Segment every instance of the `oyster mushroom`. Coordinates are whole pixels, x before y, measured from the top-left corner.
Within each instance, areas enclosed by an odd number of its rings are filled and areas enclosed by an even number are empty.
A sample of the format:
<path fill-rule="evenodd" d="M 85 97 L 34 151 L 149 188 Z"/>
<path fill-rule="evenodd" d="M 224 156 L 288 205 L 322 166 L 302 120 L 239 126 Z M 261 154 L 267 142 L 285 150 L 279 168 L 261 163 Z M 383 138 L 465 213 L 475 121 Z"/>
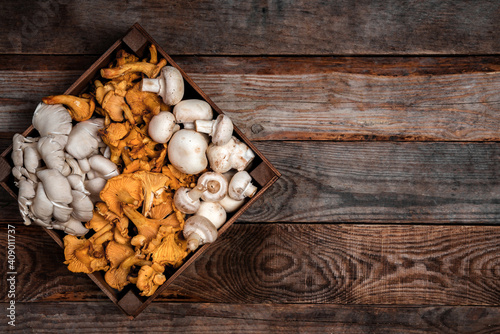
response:
<path fill-rule="evenodd" d="M 72 119 L 67 109 L 61 104 L 57 104 L 49 105 L 42 102 L 38 104 L 33 114 L 32 121 L 33 127 L 37 130 L 41 137 L 52 135 L 69 135 L 72 128 Z"/>
<path fill-rule="evenodd" d="M 66 151 L 77 160 L 84 159 L 94 154 L 97 150 L 101 142 L 102 142 L 98 134 L 100 129 L 104 128 L 104 119 L 100 118 L 96 118 L 81 122 L 80 122 L 74 126 L 68 137 L 68 141 L 65 147 Z"/>
<path fill-rule="evenodd" d="M 166 66 L 161 69 L 160 77 L 156 79 L 152 79 L 144 78 L 141 85 L 141 89 L 142 91 L 155 93 L 162 97 L 164 103 L 170 106 L 176 105 L 178 103 L 182 100 L 184 93 L 184 80 L 180 71 L 176 68 L 172 66 Z"/>
<path fill-rule="evenodd" d="M 180 171 L 187 174 L 197 174 L 203 171 L 207 167 L 208 163 L 206 155 L 207 146 L 207 142 L 203 135 L 193 130 L 181 129 L 175 133 L 170 140 L 168 147 L 168 156 L 171 164 Z"/>
<path fill-rule="evenodd" d="M 204 120 L 208 121 L 212 120 L 213 116 L 213 112 L 210 104 L 203 100 L 197 99 L 186 99 L 188 100 L 183 100 L 176 104 L 173 109 L 173 113 L 175 117 L 177 123 L 183 124 L 184 129 L 195 129 L 195 125 L 194 122 L 198 120 Z"/>

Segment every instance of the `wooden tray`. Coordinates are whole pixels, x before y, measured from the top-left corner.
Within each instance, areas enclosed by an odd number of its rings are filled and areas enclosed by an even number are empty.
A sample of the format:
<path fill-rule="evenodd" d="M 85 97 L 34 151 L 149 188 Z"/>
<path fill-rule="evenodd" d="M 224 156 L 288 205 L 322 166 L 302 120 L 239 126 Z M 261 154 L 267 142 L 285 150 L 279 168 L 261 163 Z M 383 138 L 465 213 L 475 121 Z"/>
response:
<path fill-rule="evenodd" d="M 70 87 L 63 94 L 78 95 L 85 91 L 100 69 L 106 67 L 115 57 L 116 51 L 124 49 L 141 57 L 150 44 L 155 44 L 158 54 L 166 59 L 169 65 L 176 67 L 183 75 L 185 86 L 185 92 L 184 99 L 202 99 L 208 102 L 215 112 L 214 118 L 223 111 L 202 91 L 137 22 L 128 31 L 125 36 L 117 41 Z M 125 287 L 121 292 L 112 288 L 106 283 L 102 272 L 96 272 L 88 275 L 115 304 L 131 319 L 135 318 L 191 264 L 211 245 L 205 244 L 189 255 L 182 266 L 177 269 L 167 268 L 164 274 L 168 280 L 150 297 L 139 296 L 139 290 L 132 284 Z M 247 208 L 254 203 L 281 175 L 272 165 L 244 135 L 235 124 L 234 129 L 234 135 L 249 146 L 255 152 L 255 159 L 250 167 L 249 172 L 259 189 L 255 196 L 250 199 L 235 214 L 229 214 L 226 222 L 219 230 L 219 235 L 223 234 Z M 17 200 L 17 191 L 11 171 L 13 164 L 10 158 L 12 150 L 12 145 L 0 155 L 0 185 L 8 191 Z M 63 247 L 64 232 L 44 228 L 59 246 Z M 31 126 L 23 132 L 23 136 L 36 136 L 36 130 Z M 56 92 L 48 92 L 48 96 Z"/>

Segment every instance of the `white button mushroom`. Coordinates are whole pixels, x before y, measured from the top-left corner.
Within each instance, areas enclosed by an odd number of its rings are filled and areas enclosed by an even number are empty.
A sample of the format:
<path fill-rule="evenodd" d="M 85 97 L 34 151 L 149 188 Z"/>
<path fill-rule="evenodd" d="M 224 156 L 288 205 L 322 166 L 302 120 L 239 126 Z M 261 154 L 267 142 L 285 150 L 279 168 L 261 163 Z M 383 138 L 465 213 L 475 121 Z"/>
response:
<path fill-rule="evenodd" d="M 162 111 L 156 115 L 152 117 L 148 127 L 148 134 L 155 142 L 160 143 L 167 143 L 170 139 L 173 134 L 179 127 L 179 126 L 176 122 L 175 116 L 169 111 Z"/>
<path fill-rule="evenodd" d="M 208 163 L 206 155 L 207 146 L 207 140 L 203 135 L 193 130 L 181 129 L 175 133 L 170 140 L 167 150 L 168 150 L 168 156 L 171 164 L 180 171 L 187 174 L 197 174 L 203 171 L 207 167 Z"/>
<path fill-rule="evenodd" d="M 202 186 L 205 190 L 201 195 L 202 200 L 209 202 L 217 202 L 221 200 L 227 194 L 228 184 L 227 180 L 220 173 L 212 172 L 206 172 L 199 177 L 198 181 L 198 185 Z"/>
<path fill-rule="evenodd" d="M 182 123 L 185 129 L 195 129 L 194 122 L 197 120 L 206 120 L 208 121 L 213 119 L 213 112 L 210 104 L 203 100 L 195 99 L 189 99 L 179 102 L 173 109 L 173 113 L 175 117 L 177 123 Z"/>
<path fill-rule="evenodd" d="M 254 159 L 255 155 L 251 149 L 244 143 L 233 136 L 229 142 L 224 145 L 216 145 L 212 143 L 207 147 L 207 157 L 209 161 L 211 169 L 220 173 L 224 173 L 233 168 L 240 171 L 244 170 Z"/>
<path fill-rule="evenodd" d="M 186 220 L 183 232 L 185 239 L 186 237 L 188 249 L 193 251 L 203 244 L 215 241 L 217 237 L 217 229 L 223 225 L 226 219 L 226 213 L 220 204 L 212 202 L 202 202 L 197 213 Z"/>
<path fill-rule="evenodd" d="M 240 171 L 235 174 L 232 178 L 229 184 L 228 191 L 228 196 L 233 199 L 238 200 L 242 200 L 247 197 L 253 197 L 257 191 L 257 187 L 252 184 L 252 179 L 248 172 L 244 171 Z"/>
<path fill-rule="evenodd" d="M 163 101 L 170 106 L 175 105 L 181 101 L 183 97 L 184 93 L 184 81 L 181 72 L 176 68 L 172 66 L 166 66 L 162 68 L 159 78 L 153 79 L 143 78 L 141 85 L 141 91 L 151 92 L 155 93 L 162 97 Z"/>
<path fill-rule="evenodd" d="M 188 214 L 192 214 L 197 212 L 200 206 L 200 199 L 202 194 L 205 190 L 204 186 L 198 185 L 196 187 L 191 189 L 184 187 L 182 187 L 176 190 L 173 199 L 175 207 L 182 212 Z"/>
<path fill-rule="evenodd" d="M 228 143 L 232 137 L 233 133 L 233 124 L 229 117 L 225 115 L 219 115 L 216 120 L 195 120 L 195 127 L 196 131 L 207 134 L 212 137 L 212 142 L 216 145 L 224 145 Z"/>

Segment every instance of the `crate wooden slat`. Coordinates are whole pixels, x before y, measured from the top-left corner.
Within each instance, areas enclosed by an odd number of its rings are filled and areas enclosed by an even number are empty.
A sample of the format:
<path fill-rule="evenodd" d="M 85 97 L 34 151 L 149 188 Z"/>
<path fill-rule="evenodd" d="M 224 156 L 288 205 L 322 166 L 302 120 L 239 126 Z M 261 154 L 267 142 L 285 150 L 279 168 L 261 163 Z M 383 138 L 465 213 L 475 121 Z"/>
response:
<path fill-rule="evenodd" d="M 137 22 L 127 32 L 124 37 L 118 40 L 67 89 L 64 94 L 78 95 L 84 92 L 101 68 L 108 66 L 118 50 L 125 49 L 141 57 L 145 49 L 151 44 L 155 45 L 159 55 L 167 60 L 168 64 L 177 68 L 181 73 L 184 79 L 185 85 L 184 99 L 195 98 L 202 99 L 208 102 L 216 113 L 214 117 L 223 112 L 172 59 Z M 139 314 L 192 263 L 211 245 L 207 243 L 188 256 L 183 265 L 176 270 L 167 268 L 165 274 L 168 280 L 151 296 L 146 298 L 139 295 L 138 290 L 129 284 L 121 293 L 113 289 L 105 282 L 102 272 L 96 272 L 88 275 L 111 300 L 130 318 L 134 318 Z M 255 196 L 249 200 L 236 213 L 228 215 L 228 219 L 219 230 L 219 235 L 226 231 L 247 208 L 253 203 L 280 177 L 280 173 L 274 167 L 235 125 L 234 129 L 235 135 L 252 149 L 255 154 L 255 158 L 248 170 L 260 186 Z M 0 185 L 15 197 L 17 192 L 10 172 L 12 165 L 10 157 L 12 145 L 0 155 Z M 64 234 L 59 231 L 44 229 L 59 246 L 63 246 L 62 238 Z M 23 132 L 24 136 L 36 135 L 36 131 L 31 125 Z"/>

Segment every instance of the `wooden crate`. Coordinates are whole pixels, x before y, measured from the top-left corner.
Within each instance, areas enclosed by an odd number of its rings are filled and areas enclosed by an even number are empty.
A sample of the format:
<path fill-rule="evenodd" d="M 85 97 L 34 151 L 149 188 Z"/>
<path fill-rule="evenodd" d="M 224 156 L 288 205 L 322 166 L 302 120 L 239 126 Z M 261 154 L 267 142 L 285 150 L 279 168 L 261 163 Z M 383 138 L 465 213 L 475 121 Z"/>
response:
<path fill-rule="evenodd" d="M 167 60 L 168 64 L 177 68 L 183 76 L 185 85 L 184 99 L 202 99 L 208 102 L 215 112 L 214 119 L 223 112 L 170 57 L 137 22 L 128 31 L 123 37 L 117 41 L 70 87 L 63 94 L 79 95 L 86 90 L 101 68 L 107 67 L 114 58 L 117 51 L 122 49 L 141 57 L 150 44 L 155 44 L 159 55 Z M 185 260 L 183 265 L 177 269 L 167 268 L 164 273 L 167 278 L 166 282 L 150 297 L 139 296 L 139 290 L 132 284 L 125 287 L 121 292 L 112 288 L 106 283 L 102 272 L 96 272 L 88 275 L 115 304 L 131 319 L 135 318 L 191 264 L 211 245 L 205 244 L 189 255 Z M 261 196 L 281 175 L 235 125 L 234 130 L 234 135 L 249 146 L 255 152 L 255 158 L 248 171 L 259 188 L 255 196 L 250 199 L 236 212 L 232 214 L 228 214 L 228 218 L 224 225 L 219 229 L 219 236 L 226 231 L 245 210 Z M 13 164 L 10 158 L 12 150 L 12 145 L 0 155 L 0 183 L 13 197 L 17 199 L 17 191 L 11 171 Z M 44 229 L 59 246 L 63 247 L 63 241 L 64 233 L 57 230 Z M 37 136 L 36 130 L 31 126 L 23 132 L 24 136 Z M 48 96 L 56 92 L 48 92 Z"/>

